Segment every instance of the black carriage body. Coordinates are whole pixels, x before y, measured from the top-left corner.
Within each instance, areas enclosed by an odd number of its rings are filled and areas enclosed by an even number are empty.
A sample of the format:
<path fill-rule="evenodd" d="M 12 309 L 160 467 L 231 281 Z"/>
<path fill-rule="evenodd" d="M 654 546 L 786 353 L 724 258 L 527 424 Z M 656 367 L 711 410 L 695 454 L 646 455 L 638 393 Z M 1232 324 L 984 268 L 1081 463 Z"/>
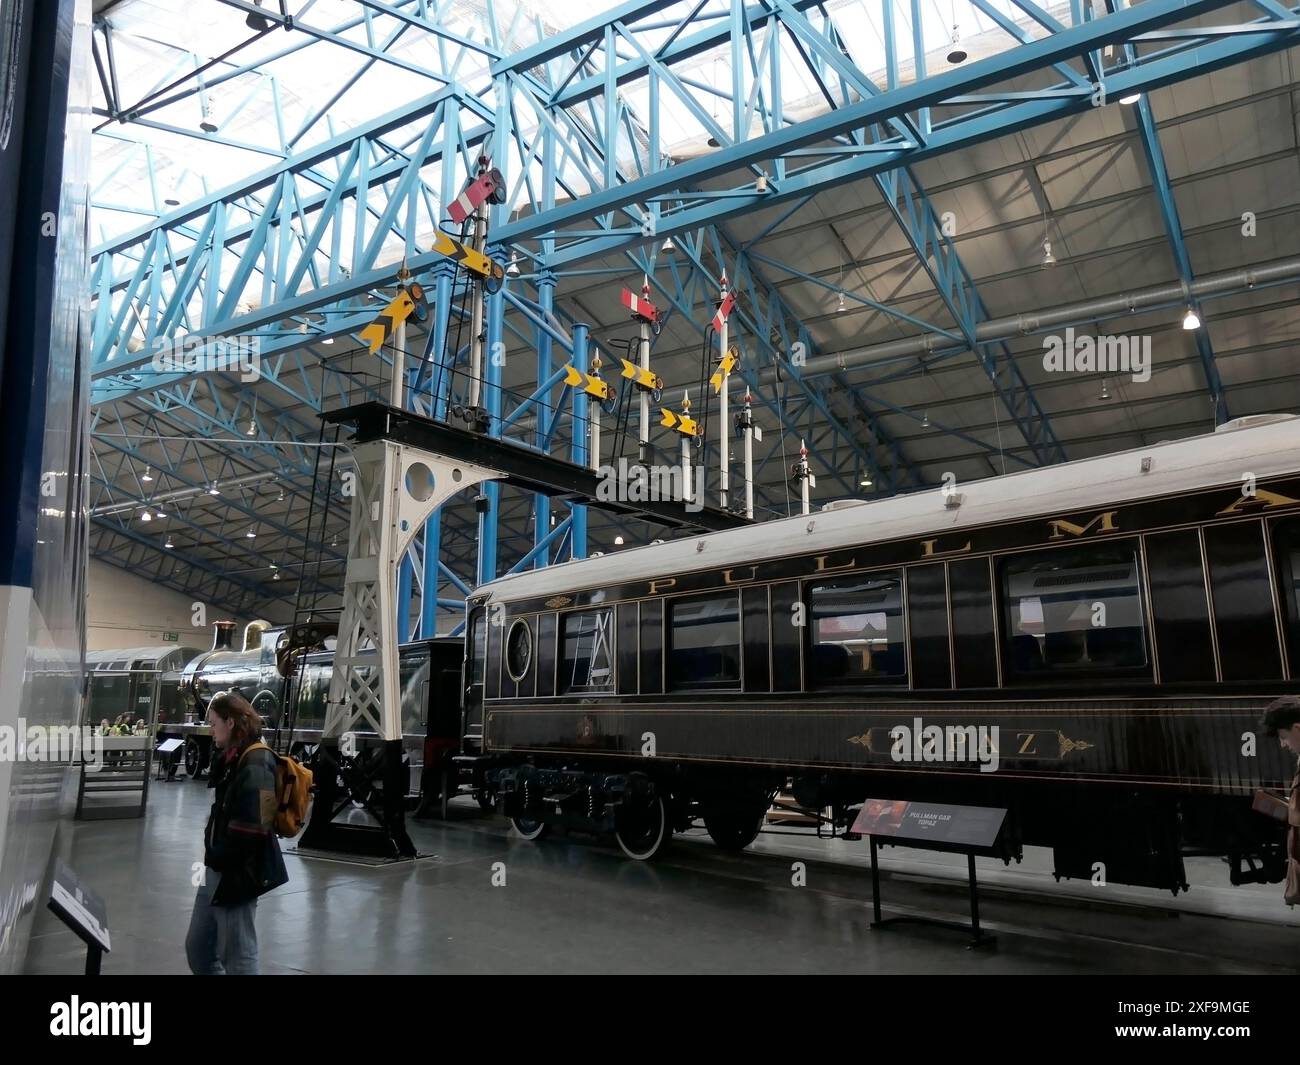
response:
<path fill-rule="evenodd" d="M 821 513 L 772 524 L 805 523 L 807 550 L 708 567 L 707 560 L 729 532 L 696 541 L 698 565 L 650 574 L 589 587 L 583 578 L 596 564 L 576 563 L 561 594 L 515 595 L 529 583 L 506 578 L 470 599 L 466 742 L 497 761 L 676 773 L 687 781 L 717 780 L 727 773 L 794 781 L 813 802 L 859 802 L 866 797 L 946 799 L 1017 807 L 1026 842 L 1054 843 L 1079 812 L 1179 803 L 1170 813 L 1185 841 L 1203 836 L 1210 850 L 1262 828 L 1247 815 L 1256 788 L 1285 786 L 1294 767 L 1257 729 L 1261 710 L 1273 696 L 1297 690 L 1300 648 L 1300 458 L 1293 450 L 1289 474 L 1198 487 L 1140 497 L 1081 492 L 1086 505 L 955 527 L 946 498 L 936 490 L 932 528 L 906 537 L 872 537 L 874 503 L 846 509 L 861 518 L 860 540 L 818 548 Z M 938 726 L 947 757 L 902 739 Z M 964 733 L 972 753 L 981 727 L 996 755 L 959 757 Z"/>

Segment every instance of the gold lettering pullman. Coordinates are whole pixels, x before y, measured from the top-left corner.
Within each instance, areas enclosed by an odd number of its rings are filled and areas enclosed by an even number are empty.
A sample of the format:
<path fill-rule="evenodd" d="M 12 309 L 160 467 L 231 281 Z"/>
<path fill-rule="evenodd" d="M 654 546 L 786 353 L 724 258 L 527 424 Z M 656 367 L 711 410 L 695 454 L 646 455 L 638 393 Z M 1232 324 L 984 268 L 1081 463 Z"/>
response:
<path fill-rule="evenodd" d="M 1096 527 L 1096 532 L 1110 532 L 1118 530 L 1115 520 L 1118 511 L 1108 511 L 1097 515 L 1084 525 L 1079 525 L 1066 519 L 1058 519 L 1047 522 L 1051 531 L 1049 539 L 1054 540 L 1063 539 L 1067 536 L 1080 537 L 1085 535 Z"/>
<path fill-rule="evenodd" d="M 1241 495 L 1229 506 L 1216 512 L 1217 517 L 1228 516 L 1258 510 L 1294 505 L 1300 501 L 1284 495 L 1261 489 L 1256 489 L 1252 495 Z"/>
<path fill-rule="evenodd" d="M 757 570 L 757 566 L 753 565 L 748 567 L 749 571 L 748 576 L 733 576 L 737 571 L 733 569 L 728 569 L 723 572 L 724 583 L 728 585 L 749 582 L 756 579 Z"/>
<path fill-rule="evenodd" d="M 677 583 L 677 579 L 672 577 L 667 578 L 659 578 L 650 581 L 649 594 L 653 595 L 657 594 L 661 588 L 667 589 L 674 587 Z"/>
<path fill-rule="evenodd" d="M 973 544 L 968 540 L 963 546 L 939 551 L 936 547 L 938 542 L 937 538 L 929 540 L 922 541 L 922 558 L 933 558 L 970 552 Z"/>
<path fill-rule="evenodd" d="M 832 565 L 828 563 L 829 555 L 822 555 L 815 558 L 816 568 L 816 572 L 828 572 L 851 569 L 857 564 L 855 558 L 850 558 L 847 562 L 840 564 Z"/>

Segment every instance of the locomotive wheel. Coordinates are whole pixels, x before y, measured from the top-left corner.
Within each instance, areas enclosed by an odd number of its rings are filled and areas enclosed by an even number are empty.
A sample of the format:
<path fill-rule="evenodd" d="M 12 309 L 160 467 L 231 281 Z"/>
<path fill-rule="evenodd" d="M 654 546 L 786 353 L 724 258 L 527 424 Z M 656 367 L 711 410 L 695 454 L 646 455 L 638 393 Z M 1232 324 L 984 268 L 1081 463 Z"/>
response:
<path fill-rule="evenodd" d="M 516 816 L 511 818 L 511 823 L 520 837 L 528 841 L 538 841 L 546 837 L 550 833 L 551 825 L 546 822 L 523 817 Z"/>
<path fill-rule="evenodd" d="M 184 765 L 187 776 L 193 778 L 197 776 L 201 768 L 201 745 L 191 736 L 186 741 L 184 749 Z"/>
<path fill-rule="evenodd" d="M 755 840 L 761 829 L 765 811 L 760 811 L 755 814 L 740 814 L 730 811 L 706 814 L 703 818 L 706 829 L 715 844 L 722 850 L 738 852 L 742 851 Z"/>
<path fill-rule="evenodd" d="M 662 796 L 656 795 L 649 797 L 639 797 L 624 800 L 617 808 L 615 816 L 615 835 L 621 850 L 627 857 L 640 861 L 648 861 L 657 858 L 666 848 L 671 841 L 673 832 L 668 818 L 667 808 Z"/>

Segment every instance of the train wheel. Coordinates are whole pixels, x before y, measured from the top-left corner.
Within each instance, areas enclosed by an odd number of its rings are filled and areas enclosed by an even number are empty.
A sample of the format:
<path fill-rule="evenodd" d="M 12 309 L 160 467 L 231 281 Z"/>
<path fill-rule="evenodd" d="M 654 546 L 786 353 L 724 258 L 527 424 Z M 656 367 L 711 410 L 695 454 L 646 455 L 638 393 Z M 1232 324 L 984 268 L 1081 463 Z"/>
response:
<path fill-rule="evenodd" d="M 186 741 L 184 749 L 184 763 L 186 774 L 192 778 L 197 776 L 202 766 L 202 758 L 201 745 L 191 736 Z"/>
<path fill-rule="evenodd" d="M 721 850 L 738 852 L 743 850 L 755 840 L 762 827 L 764 811 L 749 815 L 742 815 L 731 811 L 706 814 L 703 819 L 706 829 L 714 842 Z"/>
<path fill-rule="evenodd" d="M 481 810 L 488 812 L 494 812 L 496 808 L 496 796 L 495 792 L 484 790 L 480 790 L 475 793 L 475 798 Z"/>
<path fill-rule="evenodd" d="M 547 837 L 552 826 L 544 821 L 515 816 L 511 818 L 511 823 L 520 837 L 528 841 L 537 841 Z"/>
<path fill-rule="evenodd" d="M 667 808 L 662 796 L 625 798 L 617 809 L 615 817 L 615 836 L 623 853 L 634 860 L 645 861 L 656 859 L 666 848 L 672 839 L 672 829 L 669 821 Z"/>

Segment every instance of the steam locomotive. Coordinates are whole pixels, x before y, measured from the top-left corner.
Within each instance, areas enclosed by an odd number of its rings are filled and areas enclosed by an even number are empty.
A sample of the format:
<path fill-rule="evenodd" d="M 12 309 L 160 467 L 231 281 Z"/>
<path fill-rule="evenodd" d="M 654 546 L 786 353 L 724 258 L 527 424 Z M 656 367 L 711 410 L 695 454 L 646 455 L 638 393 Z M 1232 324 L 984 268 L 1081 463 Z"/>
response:
<path fill-rule="evenodd" d="M 1300 419 L 1279 415 L 1240 420 L 1197 438 L 640 548 L 507 576 L 478 588 L 467 602 L 468 651 L 460 773 L 530 840 L 559 827 L 612 832 L 629 858 L 650 859 L 697 820 L 722 848 L 742 849 L 754 839 L 773 796 L 789 779 L 801 807 L 829 812 L 827 828 L 846 833 L 868 799 L 921 800 L 1006 808 L 1002 856 L 1018 858 L 1024 844 L 1052 847 L 1057 877 L 1090 877 L 1103 862 L 1108 880 L 1178 891 L 1187 887 L 1183 858 L 1190 854 L 1225 855 L 1233 883 L 1281 880 L 1285 866 L 1279 826 L 1251 809 L 1256 788 L 1286 786 L 1292 771 L 1277 744 L 1257 733 L 1261 709 L 1300 679 Z M 967 751 L 932 748 L 920 758 L 900 756 L 900 736 L 937 727 L 940 733 L 995 736 L 996 772 Z"/>
<path fill-rule="evenodd" d="M 212 756 L 211 728 L 206 724 L 206 706 L 216 692 L 236 689 L 262 715 L 266 737 L 278 750 L 309 763 L 320 741 L 331 673 L 336 626 L 325 621 L 278 628 L 257 620 L 245 627 L 242 649 L 233 648 L 234 622 L 217 621 L 210 651 L 171 646 L 95 652 L 86 656 L 90 680 L 87 720 L 115 720 L 121 713 L 153 723 L 157 739 L 181 739 L 185 770 L 192 778 L 202 775 Z M 463 641 L 452 637 L 404 643 L 399 652 L 404 747 L 408 766 L 419 771 L 417 792 L 437 797 L 451 756 L 458 747 Z M 361 734 L 359 744 L 365 748 L 369 739 Z"/>

